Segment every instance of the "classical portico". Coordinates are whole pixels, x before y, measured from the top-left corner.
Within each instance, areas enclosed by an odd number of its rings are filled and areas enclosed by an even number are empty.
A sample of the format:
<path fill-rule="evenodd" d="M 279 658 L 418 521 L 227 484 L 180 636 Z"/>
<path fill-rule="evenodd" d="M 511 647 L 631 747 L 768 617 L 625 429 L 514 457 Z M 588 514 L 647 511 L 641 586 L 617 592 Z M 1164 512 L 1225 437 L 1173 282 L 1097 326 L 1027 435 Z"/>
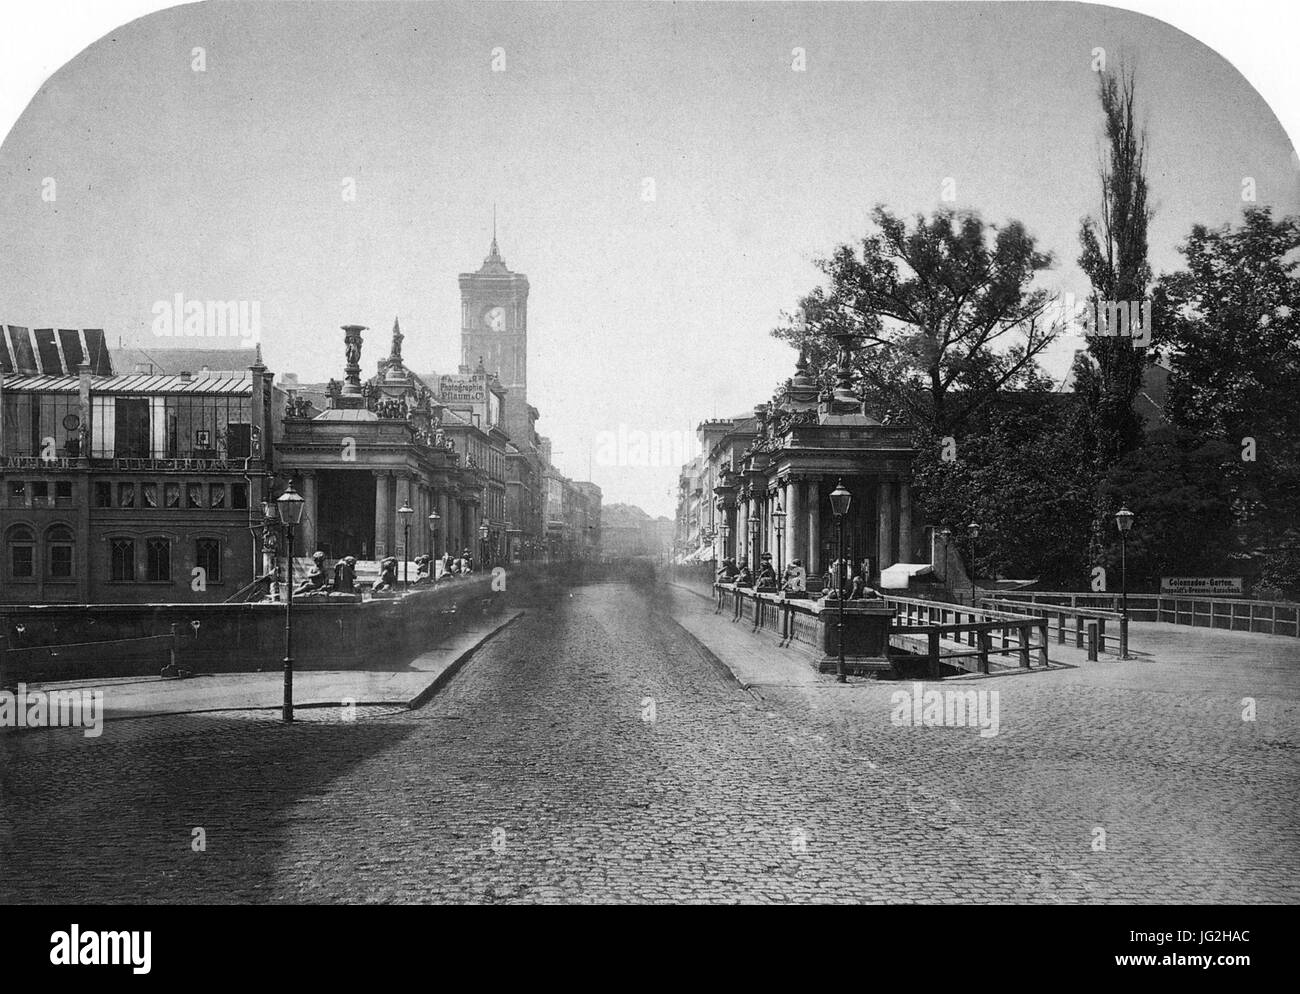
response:
<path fill-rule="evenodd" d="M 345 381 L 330 381 L 328 408 L 320 412 L 290 395 L 283 422 L 284 438 L 276 444 L 280 474 L 296 481 L 305 503 L 299 548 L 307 555 L 319 548 L 332 560 L 350 554 L 361 560 L 376 560 L 392 554 L 406 561 L 422 554 L 439 555 L 474 547 L 484 484 L 482 469 L 468 465 L 441 429 L 442 408 L 428 388 L 402 364 L 400 329 L 395 322 L 391 353 L 379 363 L 378 375 L 363 384 L 359 377 L 363 326 L 345 326 Z M 435 535 L 428 517 L 436 507 L 439 516 Z M 398 510 L 405 505 L 413 509 L 406 523 Z"/>
<path fill-rule="evenodd" d="M 747 551 L 751 568 L 763 552 L 770 552 L 782 567 L 797 558 L 812 575 L 825 573 L 837 556 L 838 529 L 828 496 L 841 481 L 853 497 L 844 525 L 845 555 L 855 566 L 868 558 L 872 583 L 878 580 L 881 569 L 899 562 L 915 561 L 918 555 L 913 532 L 910 471 L 914 453 L 909 429 L 884 425 L 866 413 L 850 389 L 848 377 L 849 343 L 843 342 L 839 382 L 833 396 L 822 400 L 801 356 L 797 375 L 788 383 L 776 404 L 755 407 L 756 434 L 736 465 L 724 469 L 714 493 L 734 537 L 737 559 Z M 778 550 L 776 509 L 785 512 L 783 532 Z M 751 546 L 748 521 L 760 523 Z"/>

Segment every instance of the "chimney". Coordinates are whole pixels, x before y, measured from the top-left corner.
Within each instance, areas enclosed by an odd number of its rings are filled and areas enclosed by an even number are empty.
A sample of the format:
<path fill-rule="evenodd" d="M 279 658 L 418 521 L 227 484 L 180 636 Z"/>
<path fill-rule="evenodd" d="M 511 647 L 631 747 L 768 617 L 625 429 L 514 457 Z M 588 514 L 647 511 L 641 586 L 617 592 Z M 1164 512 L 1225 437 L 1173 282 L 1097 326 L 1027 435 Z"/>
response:
<path fill-rule="evenodd" d="M 190 371 L 184 370 L 179 373 L 181 382 L 190 382 L 192 375 Z"/>

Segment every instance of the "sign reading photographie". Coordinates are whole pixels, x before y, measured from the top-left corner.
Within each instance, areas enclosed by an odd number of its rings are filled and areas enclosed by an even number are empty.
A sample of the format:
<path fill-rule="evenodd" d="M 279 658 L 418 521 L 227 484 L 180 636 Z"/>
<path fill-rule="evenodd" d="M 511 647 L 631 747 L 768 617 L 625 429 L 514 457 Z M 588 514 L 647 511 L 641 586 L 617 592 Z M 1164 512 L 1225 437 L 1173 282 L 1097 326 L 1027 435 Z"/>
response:
<path fill-rule="evenodd" d="M 479 378 L 471 376 L 462 377 L 443 374 L 440 378 L 440 399 L 443 403 L 460 402 L 483 402 L 485 393 L 484 384 Z"/>
<path fill-rule="evenodd" d="M 1243 579 L 1239 577 L 1161 577 L 1161 593 L 1191 596 L 1242 596 L 1244 592 L 1243 587 Z"/>

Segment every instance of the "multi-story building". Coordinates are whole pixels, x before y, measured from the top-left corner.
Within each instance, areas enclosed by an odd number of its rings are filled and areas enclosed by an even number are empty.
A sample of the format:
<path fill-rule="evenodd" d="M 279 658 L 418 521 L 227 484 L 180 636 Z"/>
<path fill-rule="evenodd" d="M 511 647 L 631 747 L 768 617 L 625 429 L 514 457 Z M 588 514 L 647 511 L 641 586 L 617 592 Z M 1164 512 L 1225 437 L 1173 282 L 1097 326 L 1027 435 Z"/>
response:
<path fill-rule="evenodd" d="M 139 362 L 125 349 L 116 357 L 120 372 L 100 330 L 30 330 L 8 325 L 0 349 L 0 466 L 4 496 L 0 524 L 4 545 L 2 600 L 9 603 L 98 602 L 114 603 L 220 601 L 251 580 L 260 568 L 256 535 L 265 478 L 271 469 L 269 449 L 272 384 L 258 353 L 241 350 L 204 350 L 201 357 L 180 349 L 152 350 L 152 361 Z"/>

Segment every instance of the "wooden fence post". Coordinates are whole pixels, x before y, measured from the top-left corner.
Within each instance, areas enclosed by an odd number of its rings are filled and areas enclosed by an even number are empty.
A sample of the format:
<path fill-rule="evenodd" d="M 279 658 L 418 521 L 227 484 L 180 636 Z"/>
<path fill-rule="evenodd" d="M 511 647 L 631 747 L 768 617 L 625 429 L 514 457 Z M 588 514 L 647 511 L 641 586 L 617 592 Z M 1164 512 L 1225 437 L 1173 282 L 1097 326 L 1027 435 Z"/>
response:
<path fill-rule="evenodd" d="M 989 654 L 991 639 L 989 632 L 981 630 L 974 633 L 977 637 L 978 645 L 978 668 L 980 673 L 985 674 L 989 674 Z"/>
<path fill-rule="evenodd" d="M 1039 647 L 1040 665 L 1046 669 L 1049 665 L 1048 653 L 1049 627 L 1049 622 L 1045 619 L 1041 622 L 1040 633 L 1040 643 Z"/>
<path fill-rule="evenodd" d="M 941 674 L 940 663 L 940 634 L 936 631 L 927 632 L 928 650 L 928 655 L 932 679 L 940 679 Z"/>
<path fill-rule="evenodd" d="M 1019 663 L 1020 667 L 1026 669 L 1030 668 L 1029 643 L 1029 633 L 1033 622 L 1024 622 L 1019 624 L 1020 645 L 1019 648 Z"/>
<path fill-rule="evenodd" d="M 1088 630 L 1088 661 L 1097 661 L 1098 657 L 1098 621 L 1093 620 L 1088 622 L 1087 626 Z"/>

